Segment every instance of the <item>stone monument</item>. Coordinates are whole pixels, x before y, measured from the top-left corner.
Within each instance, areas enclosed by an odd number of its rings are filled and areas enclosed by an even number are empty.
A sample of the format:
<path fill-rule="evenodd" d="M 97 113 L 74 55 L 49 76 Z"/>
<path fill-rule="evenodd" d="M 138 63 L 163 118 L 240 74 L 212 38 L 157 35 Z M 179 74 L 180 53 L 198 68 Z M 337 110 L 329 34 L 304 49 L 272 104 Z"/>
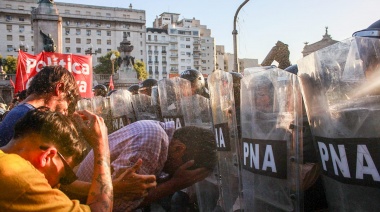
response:
<path fill-rule="evenodd" d="M 134 65 L 134 57 L 130 55 L 134 47 L 132 46 L 130 41 L 128 41 L 126 32 L 124 32 L 123 39 L 122 43 L 120 41 L 120 46 L 117 48 L 120 53 L 120 57 L 117 61 L 119 65 L 119 69 L 117 72 L 119 76 L 119 81 L 117 82 L 131 84 L 136 84 L 138 83 L 137 74 L 133 67 Z"/>
<path fill-rule="evenodd" d="M 39 0 L 37 8 L 32 11 L 32 24 L 34 31 L 34 43 L 35 51 L 34 49 L 35 55 L 43 51 L 52 52 L 62 53 L 62 19 L 58 12 L 53 0 Z"/>

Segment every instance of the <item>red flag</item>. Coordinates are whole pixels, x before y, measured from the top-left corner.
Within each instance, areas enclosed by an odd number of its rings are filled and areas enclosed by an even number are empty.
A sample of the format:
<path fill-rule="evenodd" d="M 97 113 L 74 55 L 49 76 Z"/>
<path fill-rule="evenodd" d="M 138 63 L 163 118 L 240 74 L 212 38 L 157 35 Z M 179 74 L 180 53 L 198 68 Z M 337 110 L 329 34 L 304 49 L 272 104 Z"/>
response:
<path fill-rule="evenodd" d="M 112 75 L 110 77 L 109 88 L 110 92 L 112 90 L 114 90 L 114 85 Z"/>
<path fill-rule="evenodd" d="M 10 83 L 15 90 L 15 85 L 11 77 L 10 79 Z"/>

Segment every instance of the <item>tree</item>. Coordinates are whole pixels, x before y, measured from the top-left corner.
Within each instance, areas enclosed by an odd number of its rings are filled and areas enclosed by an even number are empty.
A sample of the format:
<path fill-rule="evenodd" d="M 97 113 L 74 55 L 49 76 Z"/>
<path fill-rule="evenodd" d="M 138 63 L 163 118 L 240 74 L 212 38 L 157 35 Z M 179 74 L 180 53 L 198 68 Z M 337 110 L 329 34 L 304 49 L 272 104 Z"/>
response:
<path fill-rule="evenodd" d="M 148 75 L 146 69 L 145 63 L 139 60 L 135 60 L 134 67 L 135 71 L 136 69 L 137 74 L 137 78 L 141 81 L 145 80 L 146 78 L 147 80 Z"/>
<path fill-rule="evenodd" d="M 8 74 L 14 74 L 16 73 L 17 65 L 17 60 L 16 58 L 12 56 L 8 56 L 5 58 L 3 58 L 0 54 L 0 60 L 2 64 L 3 68 L 3 70 Z"/>
<path fill-rule="evenodd" d="M 120 56 L 120 54 L 118 51 L 114 50 L 109 52 L 105 55 L 100 57 L 99 60 L 99 64 L 94 67 L 94 73 L 99 74 L 111 74 L 112 72 L 112 63 L 110 59 L 111 55 L 114 53 L 116 57 L 115 61 L 114 62 L 114 71 L 116 72 L 119 68 L 119 63 L 118 65 L 117 60 Z"/>

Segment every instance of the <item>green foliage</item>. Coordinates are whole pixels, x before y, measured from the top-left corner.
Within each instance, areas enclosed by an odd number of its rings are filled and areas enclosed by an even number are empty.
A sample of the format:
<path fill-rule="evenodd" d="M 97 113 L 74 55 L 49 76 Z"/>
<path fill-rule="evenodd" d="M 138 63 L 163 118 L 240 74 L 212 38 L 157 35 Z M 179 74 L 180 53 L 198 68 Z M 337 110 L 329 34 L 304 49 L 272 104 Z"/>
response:
<path fill-rule="evenodd" d="M 137 74 L 137 78 L 141 81 L 145 80 L 145 78 L 146 80 L 148 76 L 148 72 L 147 74 L 145 63 L 139 60 L 135 60 L 134 67 L 135 71 L 136 69 Z"/>
<path fill-rule="evenodd" d="M 111 74 L 112 72 L 112 63 L 110 59 L 110 58 L 113 52 L 114 53 L 116 57 L 114 64 L 114 72 L 117 73 L 115 72 L 119 69 L 119 65 L 117 61 L 117 60 L 120 56 L 120 54 L 118 51 L 114 50 L 113 50 L 104 55 L 99 58 L 99 63 L 94 68 L 94 73 L 99 74 Z"/>
<path fill-rule="evenodd" d="M 7 74 L 16 74 L 17 64 L 17 58 L 10 56 L 5 57 L 7 58 L 3 58 L 0 54 L 0 59 L 2 63 L 3 69 Z"/>

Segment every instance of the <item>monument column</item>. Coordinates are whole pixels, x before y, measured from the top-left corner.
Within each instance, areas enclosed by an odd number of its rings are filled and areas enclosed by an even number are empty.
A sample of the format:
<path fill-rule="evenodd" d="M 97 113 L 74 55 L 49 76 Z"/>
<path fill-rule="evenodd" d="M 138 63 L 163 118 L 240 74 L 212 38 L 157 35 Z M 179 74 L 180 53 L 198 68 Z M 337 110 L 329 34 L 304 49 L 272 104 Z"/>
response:
<path fill-rule="evenodd" d="M 138 83 L 137 74 L 133 67 L 134 63 L 134 57 L 130 55 L 134 47 L 131 43 L 131 42 L 127 40 L 127 35 L 124 31 L 123 40 L 122 42 L 121 42 L 119 47 L 117 48 L 120 53 L 120 56 L 118 61 L 119 65 L 120 66 L 118 71 L 119 79 L 120 82 L 125 83 L 129 85 L 136 84 Z"/>
<path fill-rule="evenodd" d="M 34 44 L 35 49 L 34 51 L 36 55 L 44 50 L 46 51 L 53 52 L 62 53 L 62 19 L 58 12 L 53 0 L 39 0 L 37 8 L 32 11 L 32 24 L 34 32 Z"/>

